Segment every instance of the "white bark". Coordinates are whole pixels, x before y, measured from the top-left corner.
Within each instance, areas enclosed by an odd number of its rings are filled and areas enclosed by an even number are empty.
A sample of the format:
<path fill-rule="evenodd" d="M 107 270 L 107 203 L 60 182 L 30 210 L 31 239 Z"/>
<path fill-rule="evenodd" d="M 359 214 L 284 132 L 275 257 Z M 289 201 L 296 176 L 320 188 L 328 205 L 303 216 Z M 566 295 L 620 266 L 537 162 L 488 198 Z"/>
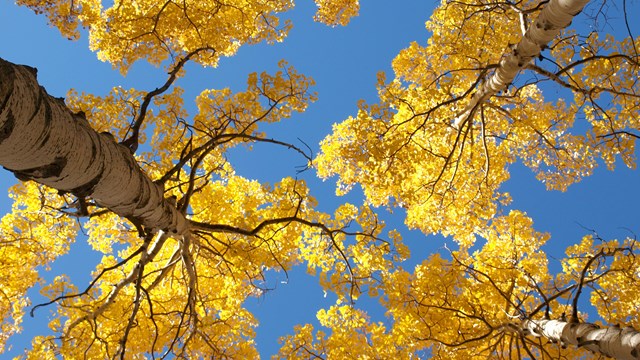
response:
<path fill-rule="evenodd" d="M 589 0 L 550 0 L 539 14 L 536 20 L 527 30 L 520 42 L 513 47 L 511 52 L 503 55 L 498 67 L 488 80 L 482 82 L 470 101 L 454 120 L 454 125 L 457 129 L 467 119 L 473 115 L 478 105 L 497 93 L 506 89 L 513 81 L 519 72 L 545 49 L 548 43 L 559 34 L 561 30 L 569 26 L 573 18 L 580 13 Z"/>
<path fill-rule="evenodd" d="M 164 199 L 163 190 L 143 173 L 128 149 L 117 143 L 112 135 L 94 132 L 82 114 L 74 114 L 67 108 L 62 100 L 51 97 L 37 83 L 35 69 L 10 63 L 0 59 L 0 165 L 11 171 L 21 180 L 32 180 L 58 190 L 72 193 L 80 197 L 90 196 L 99 204 L 122 216 L 138 222 L 148 229 L 160 229 L 173 234 L 184 235 L 188 230 L 188 222 L 175 206 Z"/>
<path fill-rule="evenodd" d="M 617 359 L 626 360 L 640 360 L 640 332 L 630 327 L 613 327 L 601 328 L 596 325 L 588 323 L 570 323 L 558 320 L 524 320 L 521 324 L 521 329 L 527 334 L 539 337 L 544 337 L 552 341 L 557 342 L 563 345 L 572 345 L 585 348 L 594 352 Z"/>

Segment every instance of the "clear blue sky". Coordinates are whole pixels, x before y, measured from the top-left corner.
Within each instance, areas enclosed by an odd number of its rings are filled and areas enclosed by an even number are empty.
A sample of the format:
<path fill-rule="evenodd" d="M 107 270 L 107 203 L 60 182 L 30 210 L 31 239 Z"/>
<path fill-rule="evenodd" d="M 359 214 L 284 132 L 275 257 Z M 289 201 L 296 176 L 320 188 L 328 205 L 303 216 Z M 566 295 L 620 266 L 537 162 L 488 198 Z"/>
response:
<path fill-rule="evenodd" d="M 375 82 L 377 70 L 389 71 L 389 64 L 398 51 L 413 41 L 425 44 L 428 37 L 424 24 L 436 3 L 423 0 L 363 1 L 361 15 L 345 28 L 329 28 L 312 21 L 314 6 L 310 0 L 300 1 L 295 10 L 288 14 L 294 21 L 294 28 L 284 43 L 273 46 L 260 45 L 242 48 L 236 56 L 222 61 L 219 68 L 204 70 L 191 66 L 180 85 L 186 89 L 185 103 L 189 104 L 200 89 L 229 87 L 240 90 L 244 88 L 247 74 L 254 71 L 273 70 L 280 59 L 284 58 L 301 72 L 314 78 L 319 99 L 307 112 L 268 128 L 270 135 L 291 143 L 300 137 L 317 152 L 319 141 L 330 132 L 331 125 L 355 113 L 358 99 L 376 100 Z M 547 250 L 559 258 L 567 245 L 576 242 L 587 232 L 581 225 L 595 229 L 605 238 L 627 236 L 626 227 L 639 233 L 640 173 L 620 167 L 615 173 L 599 167 L 595 175 L 571 187 L 567 193 L 549 192 L 524 167 L 516 166 L 507 187 L 514 200 L 512 207 L 526 211 L 534 220 L 537 230 L 553 234 Z M 0 33 L 5 34 L 0 45 L 0 58 L 38 68 L 39 81 L 53 96 L 64 96 L 70 88 L 100 94 L 106 93 L 112 86 L 134 87 L 141 90 L 151 90 L 164 82 L 165 76 L 162 71 L 140 63 L 134 66 L 127 78 L 123 78 L 108 65 L 98 61 L 88 49 L 85 38 L 75 42 L 66 41 L 54 30 L 47 27 L 45 18 L 33 15 L 30 10 L 2 1 L 0 5 Z M 254 310 L 262 325 L 257 331 L 258 348 L 265 359 L 278 350 L 277 338 L 292 332 L 293 325 L 314 321 L 317 309 L 333 305 L 334 297 L 325 298 L 315 279 L 308 277 L 303 268 L 291 273 L 287 284 L 282 273 L 271 275 L 270 284 L 278 287 L 263 297 L 249 302 L 249 308 Z M 267 146 L 259 146 L 250 153 L 235 151 L 229 158 L 240 175 L 272 182 L 286 176 L 295 176 L 295 165 L 305 164 L 303 159 L 283 150 Z M 42 275 L 47 279 L 73 268 L 72 278 L 80 286 L 87 283 L 98 257 L 79 239 L 71 253 L 57 261 L 52 272 Z M 400 228 L 414 255 L 405 266 L 409 267 L 425 258 L 429 252 L 442 246 L 445 240 L 438 237 L 428 237 L 402 227 L 401 212 L 388 217 L 390 225 Z M 362 201 L 356 190 L 346 198 L 335 199 L 333 181 L 320 182 L 311 171 L 301 175 L 310 185 L 323 210 L 330 211 L 339 203 L 346 201 L 357 203 Z M 34 319 L 25 318 L 24 333 L 10 341 L 14 348 L 8 355 L 16 355 L 29 345 L 31 337 L 48 331 L 46 326 L 49 309 L 40 309 Z M 0 214 L 10 210 L 5 189 L 16 181 L 9 172 L 0 169 Z M 382 321 L 386 320 L 378 307 L 364 301 L 373 318 Z M 29 293 L 34 303 L 42 299 L 35 290 Z"/>

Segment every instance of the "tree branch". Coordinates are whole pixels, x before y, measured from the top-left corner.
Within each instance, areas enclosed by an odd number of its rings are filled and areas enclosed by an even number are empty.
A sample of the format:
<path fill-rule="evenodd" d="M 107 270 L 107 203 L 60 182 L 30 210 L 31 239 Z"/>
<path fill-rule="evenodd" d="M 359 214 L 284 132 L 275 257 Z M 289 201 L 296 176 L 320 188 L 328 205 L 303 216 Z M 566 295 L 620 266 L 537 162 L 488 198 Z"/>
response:
<path fill-rule="evenodd" d="M 179 72 L 192 57 L 203 51 L 211 51 L 216 52 L 213 48 L 203 47 L 204 48 L 199 48 L 189 53 L 183 58 L 177 62 L 173 69 L 169 73 L 169 77 L 165 83 L 162 86 L 151 91 L 146 94 L 141 105 L 140 110 L 137 117 L 130 128 L 131 135 L 127 138 L 120 143 L 128 148 L 134 154 L 138 147 L 139 135 L 140 129 L 145 119 L 148 108 L 153 98 L 165 92 L 173 83 L 176 79 Z"/>

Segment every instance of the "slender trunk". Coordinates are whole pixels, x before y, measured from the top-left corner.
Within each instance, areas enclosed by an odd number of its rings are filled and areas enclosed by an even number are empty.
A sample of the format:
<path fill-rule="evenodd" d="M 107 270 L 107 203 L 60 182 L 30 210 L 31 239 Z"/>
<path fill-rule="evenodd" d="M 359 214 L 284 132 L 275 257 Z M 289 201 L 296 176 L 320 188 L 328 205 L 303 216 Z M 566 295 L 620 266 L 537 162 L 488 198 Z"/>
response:
<path fill-rule="evenodd" d="M 616 326 L 601 328 L 594 324 L 586 323 L 570 323 L 558 320 L 524 320 L 521 324 L 521 328 L 524 332 L 537 337 L 544 337 L 554 342 L 557 342 L 563 345 L 572 345 L 585 348 L 594 352 L 617 359 L 628 360 L 640 360 L 640 332 L 630 327 L 621 328 Z"/>
<path fill-rule="evenodd" d="M 0 165 L 12 172 L 21 180 L 32 180 L 64 192 L 68 192 L 80 197 L 91 197 L 98 204 L 149 229 L 161 229 L 172 234 L 185 234 L 188 230 L 188 223 L 183 214 L 164 198 L 163 190 L 143 173 L 130 152 L 125 146 L 118 144 L 110 134 L 98 133 L 91 128 L 82 113 L 74 114 L 69 110 L 61 99 L 51 97 L 37 82 L 35 69 L 26 66 L 16 65 L 0 59 Z"/>
<path fill-rule="evenodd" d="M 503 55 L 498 67 L 489 79 L 483 82 L 474 94 L 469 103 L 454 120 L 454 126 L 458 128 L 464 121 L 473 115 L 478 105 L 497 93 L 506 89 L 512 82 L 520 71 L 546 48 L 548 43 L 558 35 L 560 31 L 569 26 L 576 15 L 580 13 L 589 0 L 550 0 L 545 6 L 534 23 L 527 29 L 519 43 L 514 46 L 511 52 Z"/>

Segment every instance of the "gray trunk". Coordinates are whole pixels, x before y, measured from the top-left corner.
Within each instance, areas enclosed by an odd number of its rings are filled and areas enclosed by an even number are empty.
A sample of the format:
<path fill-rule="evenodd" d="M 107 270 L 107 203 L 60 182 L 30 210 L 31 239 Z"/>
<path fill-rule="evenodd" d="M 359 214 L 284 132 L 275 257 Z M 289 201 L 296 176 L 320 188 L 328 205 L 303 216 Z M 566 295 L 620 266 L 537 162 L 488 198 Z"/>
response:
<path fill-rule="evenodd" d="M 151 230 L 160 229 L 173 234 L 185 234 L 188 230 L 188 221 L 173 205 L 164 198 L 163 190 L 143 173 L 128 148 L 117 143 L 111 135 L 94 131 L 87 122 L 83 114 L 74 114 L 66 106 L 63 100 L 50 97 L 37 81 L 35 69 L 26 66 L 16 65 L 0 59 L 0 165 L 12 172 L 21 180 L 32 180 L 64 192 L 68 192 L 80 197 L 91 197 L 98 204 Z"/>
<path fill-rule="evenodd" d="M 539 337 L 544 337 L 552 341 L 565 345 L 571 345 L 585 348 L 594 352 L 617 359 L 626 360 L 640 360 L 640 332 L 630 327 L 611 327 L 601 328 L 594 324 L 586 323 L 570 323 L 558 320 L 524 320 L 521 324 L 521 328 L 524 333 Z"/>

